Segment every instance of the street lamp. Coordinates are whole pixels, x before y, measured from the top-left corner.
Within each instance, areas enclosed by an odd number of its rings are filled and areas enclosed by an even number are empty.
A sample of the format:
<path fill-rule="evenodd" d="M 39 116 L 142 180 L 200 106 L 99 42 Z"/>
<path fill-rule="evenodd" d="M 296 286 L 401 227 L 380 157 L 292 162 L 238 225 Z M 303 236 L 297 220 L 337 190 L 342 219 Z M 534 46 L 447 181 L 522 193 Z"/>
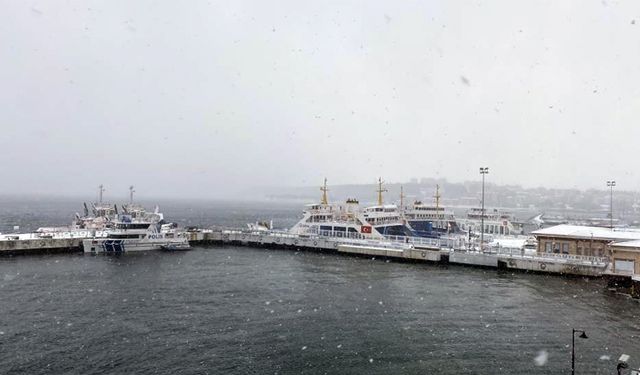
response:
<path fill-rule="evenodd" d="M 482 201 L 481 206 L 482 204 L 481 211 L 481 250 L 484 250 L 484 219 L 485 215 L 484 200 L 484 193 L 485 175 L 489 173 L 489 168 L 487 167 L 480 167 L 479 169 L 482 176 Z"/>
<path fill-rule="evenodd" d="M 572 329 L 572 348 L 571 369 L 571 375 L 575 375 L 575 334 L 577 333 L 581 333 L 578 337 L 580 338 L 587 339 L 588 337 L 585 332 L 586 331 Z"/>
<path fill-rule="evenodd" d="M 612 201 L 613 187 L 616 186 L 616 181 L 614 180 L 610 180 L 612 181 L 607 181 L 607 186 L 610 187 L 610 228 L 613 229 L 613 218 L 612 209 L 613 211 Z"/>

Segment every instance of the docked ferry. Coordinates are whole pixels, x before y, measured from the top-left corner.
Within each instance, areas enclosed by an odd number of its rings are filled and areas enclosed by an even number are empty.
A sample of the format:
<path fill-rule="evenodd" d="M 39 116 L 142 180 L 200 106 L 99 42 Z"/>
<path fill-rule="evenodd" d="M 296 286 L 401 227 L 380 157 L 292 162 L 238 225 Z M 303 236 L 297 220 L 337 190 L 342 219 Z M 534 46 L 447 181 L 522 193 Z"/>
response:
<path fill-rule="evenodd" d="M 382 239 L 383 235 L 371 222 L 375 223 L 376 219 L 371 216 L 364 216 L 360 209 L 358 199 L 347 199 L 344 204 L 330 204 L 328 201 L 328 194 L 327 181 L 325 178 L 323 186 L 320 188 L 322 194 L 320 203 L 315 203 L 306 205 L 304 210 L 302 219 L 289 230 L 290 234 L 303 235 L 320 235 L 351 238 L 363 238 Z"/>
<path fill-rule="evenodd" d="M 436 185 L 435 205 L 430 205 L 424 204 L 420 201 L 414 201 L 413 205 L 408 207 L 403 207 L 403 215 L 408 225 L 416 236 L 432 238 L 437 238 L 441 236 L 461 232 L 453 212 L 440 206 L 440 200 L 439 185 Z"/>
<path fill-rule="evenodd" d="M 491 210 L 484 209 L 484 234 L 503 235 L 508 236 L 521 234 L 521 230 L 514 225 L 512 221 L 514 217 L 509 213 L 495 209 Z M 467 218 L 458 221 L 461 230 L 476 234 L 482 231 L 483 212 L 481 208 L 473 208 L 467 212 Z"/>
<path fill-rule="evenodd" d="M 383 200 L 383 193 L 387 191 L 383 186 L 382 180 L 378 179 L 378 194 L 377 205 L 366 207 L 362 210 L 357 199 L 347 199 L 344 204 L 329 204 L 327 195 L 328 189 L 326 183 L 320 188 L 322 195 L 320 203 L 309 204 L 305 206 L 303 217 L 295 226 L 291 228 L 290 233 L 299 235 L 314 234 L 360 238 L 376 238 L 381 239 L 385 236 L 416 236 L 405 223 L 398 207 L 394 204 L 385 204 Z"/>
<path fill-rule="evenodd" d="M 161 231 L 175 231 L 175 224 L 171 223 L 165 223 L 163 214 L 159 212 L 159 206 L 155 207 L 154 212 L 147 211 L 144 207 L 133 202 L 133 186 L 130 186 L 130 202 L 120 206 L 104 202 L 101 195 L 105 191 L 103 185 L 99 185 L 99 197 L 97 203 L 83 203 L 83 214 L 76 213 L 71 225 L 58 227 L 42 227 L 37 229 L 35 233 L 39 233 L 41 237 L 58 237 L 60 233 L 65 233 L 67 237 L 84 237 L 95 236 L 95 232 L 101 232 L 113 229 L 119 215 L 122 214 L 127 216 L 134 225 L 139 222 L 144 228 L 148 227 L 148 223 L 161 225 Z"/>
<path fill-rule="evenodd" d="M 415 233 L 406 225 L 402 218 L 402 215 L 398 207 L 394 204 L 384 204 L 383 199 L 383 193 L 388 191 L 383 188 L 383 182 L 381 178 L 378 179 L 377 200 L 377 205 L 364 208 L 363 216 L 367 222 L 373 226 L 378 232 L 385 236 L 415 236 Z"/>

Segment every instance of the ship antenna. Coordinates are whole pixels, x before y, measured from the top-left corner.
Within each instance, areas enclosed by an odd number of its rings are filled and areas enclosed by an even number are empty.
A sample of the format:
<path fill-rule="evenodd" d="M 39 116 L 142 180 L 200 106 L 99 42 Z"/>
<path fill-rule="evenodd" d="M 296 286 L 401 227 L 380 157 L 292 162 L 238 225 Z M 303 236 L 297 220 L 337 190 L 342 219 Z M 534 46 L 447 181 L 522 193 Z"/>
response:
<path fill-rule="evenodd" d="M 102 203 L 103 201 L 103 192 L 106 190 L 102 184 L 100 185 L 99 186 L 99 203 Z"/>
<path fill-rule="evenodd" d="M 379 177 L 378 182 L 378 191 L 377 189 L 378 195 L 378 205 L 383 205 L 383 197 L 382 193 L 385 192 L 387 192 L 387 190 L 382 188 L 383 184 L 381 177 Z"/>
<path fill-rule="evenodd" d="M 403 191 L 403 187 L 401 184 L 400 189 L 400 209 L 403 210 L 404 208 L 404 200 L 405 196 Z"/>
<path fill-rule="evenodd" d="M 133 204 L 133 197 L 135 190 L 134 191 L 134 187 L 132 184 L 129 188 L 130 192 L 130 204 Z"/>
<path fill-rule="evenodd" d="M 321 203 L 327 205 L 325 204 L 329 204 L 329 200 L 327 198 L 327 193 L 329 190 L 327 187 L 327 179 L 325 176 L 324 181 L 324 183 L 320 189 L 320 190 L 322 193 L 322 199 Z"/>
<path fill-rule="evenodd" d="M 435 193 L 434 197 L 436 201 L 436 212 L 439 211 L 439 205 L 441 196 L 439 192 L 439 186 L 437 183 L 436 188 L 436 195 Z"/>

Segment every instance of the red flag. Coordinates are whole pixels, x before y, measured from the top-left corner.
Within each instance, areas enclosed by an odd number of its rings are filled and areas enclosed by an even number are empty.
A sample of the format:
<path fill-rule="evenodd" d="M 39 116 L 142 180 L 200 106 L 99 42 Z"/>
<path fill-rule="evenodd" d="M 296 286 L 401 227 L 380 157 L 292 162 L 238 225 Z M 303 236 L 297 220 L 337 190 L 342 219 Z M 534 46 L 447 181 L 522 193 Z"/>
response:
<path fill-rule="evenodd" d="M 370 226 L 361 226 L 361 233 L 370 233 L 368 234 L 372 233 L 372 227 Z"/>

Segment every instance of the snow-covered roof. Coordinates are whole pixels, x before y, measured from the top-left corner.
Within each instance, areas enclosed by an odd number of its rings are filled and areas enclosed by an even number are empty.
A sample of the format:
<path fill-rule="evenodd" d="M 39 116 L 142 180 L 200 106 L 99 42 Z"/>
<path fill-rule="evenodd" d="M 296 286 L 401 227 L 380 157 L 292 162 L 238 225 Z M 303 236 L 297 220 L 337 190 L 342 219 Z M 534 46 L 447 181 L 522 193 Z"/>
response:
<path fill-rule="evenodd" d="M 640 249 L 640 240 L 631 240 L 633 241 L 629 241 L 615 242 L 610 244 L 611 246 L 622 247 L 631 248 L 635 248 Z"/>
<path fill-rule="evenodd" d="M 496 246 L 516 248 L 522 248 L 525 244 L 527 240 L 526 238 L 496 238 L 489 244 L 492 246 Z"/>
<path fill-rule="evenodd" d="M 562 224 L 534 231 L 530 234 L 536 236 L 563 237 L 582 239 L 606 240 L 613 241 L 625 241 L 640 240 L 640 231 L 613 229 L 599 227 Z"/>

